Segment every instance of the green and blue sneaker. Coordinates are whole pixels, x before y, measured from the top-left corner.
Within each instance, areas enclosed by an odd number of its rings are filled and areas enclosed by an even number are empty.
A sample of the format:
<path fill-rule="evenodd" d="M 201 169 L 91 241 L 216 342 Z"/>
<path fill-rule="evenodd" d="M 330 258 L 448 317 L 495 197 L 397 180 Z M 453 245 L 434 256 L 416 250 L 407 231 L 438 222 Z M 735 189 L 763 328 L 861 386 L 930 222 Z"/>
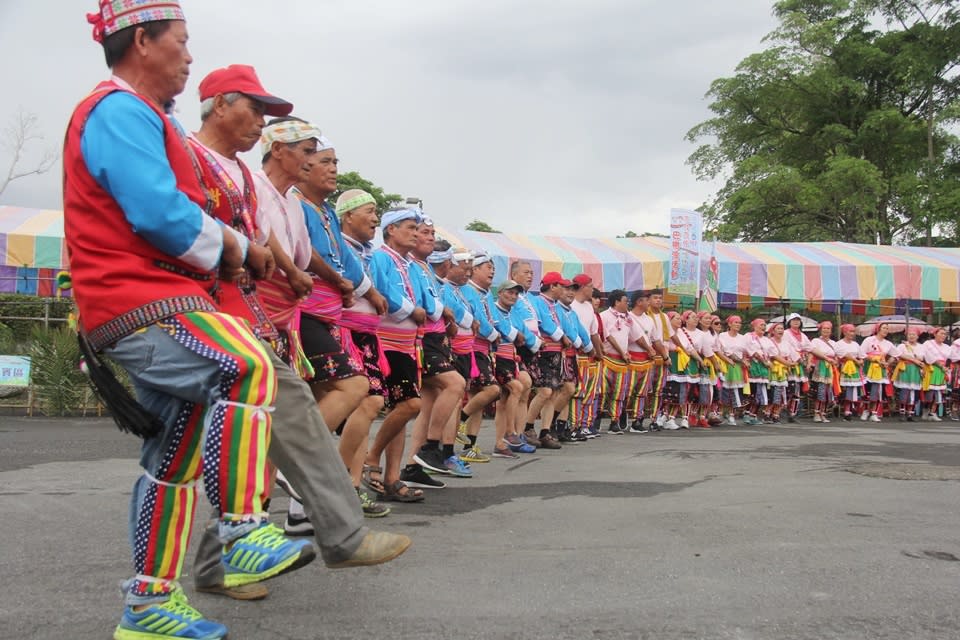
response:
<path fill-rule="evenodd" d="M 147 606 L 144 610 L 138 612 L 128 605 L 125 610 L 120 622 L 114 633 L 114 640 L 157 640 L 174 638 L 193 640 L 218 640 L 226 636 L 227 628 L 222 624 L 205 619 L 197 610 L 190 606 L 182 589 L 172 591 L 168 600 Z"/>
<path fill-rule="evenodd" d="M 316 550 L 309 540 L 292 540 L 286 537 L 282 529 L 270 523 L 265 523 L 256 529 L 225 546 L 222 558 L 225 570 L 224 587 L 235 587 L 265 580 L 302 567 L 310 563 L 316 557 Z"/>

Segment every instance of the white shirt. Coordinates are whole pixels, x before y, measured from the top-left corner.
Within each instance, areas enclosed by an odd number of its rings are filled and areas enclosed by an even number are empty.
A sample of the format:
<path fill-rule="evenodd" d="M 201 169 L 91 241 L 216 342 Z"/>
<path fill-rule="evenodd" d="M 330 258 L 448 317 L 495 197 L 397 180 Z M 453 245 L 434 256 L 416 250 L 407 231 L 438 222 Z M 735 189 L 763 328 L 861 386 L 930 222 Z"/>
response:
<path fill-rule="evenodd" d="M 304 270 L 308 267 L 312 257 L 312 248 L 301 203 L 290 188 L 285 195 L 280 194 L 262 170 L 252 174 L 258 203 L 256 224 L 268 235 L 272 230 L 281 247 L 299 269 Z"/>

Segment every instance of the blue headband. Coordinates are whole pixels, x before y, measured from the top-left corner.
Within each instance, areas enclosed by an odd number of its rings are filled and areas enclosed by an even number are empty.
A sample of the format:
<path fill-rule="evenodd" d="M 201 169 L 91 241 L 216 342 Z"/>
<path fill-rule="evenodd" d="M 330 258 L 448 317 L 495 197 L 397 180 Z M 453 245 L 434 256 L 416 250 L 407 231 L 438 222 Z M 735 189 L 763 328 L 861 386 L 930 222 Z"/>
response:
<path fill-rule="evenodd" d="M 435 251 L 430 254 L 427 259 L 428 263 L 435 264 L 440 264 L 453 259 L 454 253 L 452 249 L 448 249 L 444 251 Z"/>
<path fill-rule="evenodd" d="M 412 209 L 403 209 L 388 211 L 384 213 L 381 219 L 381 229 L 384 229 L 388 226 L 399 223 L 408 219 L 413 220 L 419 225 L 422 220 L 422 214 L 420 210 L 411 208 Z"/>

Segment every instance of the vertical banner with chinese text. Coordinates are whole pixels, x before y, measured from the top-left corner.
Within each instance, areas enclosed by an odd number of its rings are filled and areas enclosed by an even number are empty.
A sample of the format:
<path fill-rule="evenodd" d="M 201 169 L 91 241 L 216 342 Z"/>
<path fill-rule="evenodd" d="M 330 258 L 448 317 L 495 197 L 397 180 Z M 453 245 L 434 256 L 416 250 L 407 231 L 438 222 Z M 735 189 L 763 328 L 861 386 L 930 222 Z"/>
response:
<path fill-rule="evenodd" d="M 668 280 L 668 288 L 671 293 L 697 297 L 700 287 L 700 254 L 702 223 L 702 218 L 700 212 L 678 209 L 671 209 L 670 234 L 670 270 Z"/>

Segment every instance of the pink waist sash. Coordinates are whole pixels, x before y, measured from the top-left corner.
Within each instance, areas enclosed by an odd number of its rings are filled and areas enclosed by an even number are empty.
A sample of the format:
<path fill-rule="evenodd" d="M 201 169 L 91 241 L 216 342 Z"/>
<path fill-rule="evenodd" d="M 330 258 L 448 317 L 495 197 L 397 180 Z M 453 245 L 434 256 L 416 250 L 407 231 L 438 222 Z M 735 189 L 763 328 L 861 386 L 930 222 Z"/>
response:
<path fill-rule="evenodd" d="M 334 324 L 340 321 L 343 309 L 342 302 L 342 292 L 325 280 L 314 278 L 313 283 L 313 290 L 306 300 L 301 303 L 301 308 L 303 312 L 315 317 L 326 323 Z"/>

